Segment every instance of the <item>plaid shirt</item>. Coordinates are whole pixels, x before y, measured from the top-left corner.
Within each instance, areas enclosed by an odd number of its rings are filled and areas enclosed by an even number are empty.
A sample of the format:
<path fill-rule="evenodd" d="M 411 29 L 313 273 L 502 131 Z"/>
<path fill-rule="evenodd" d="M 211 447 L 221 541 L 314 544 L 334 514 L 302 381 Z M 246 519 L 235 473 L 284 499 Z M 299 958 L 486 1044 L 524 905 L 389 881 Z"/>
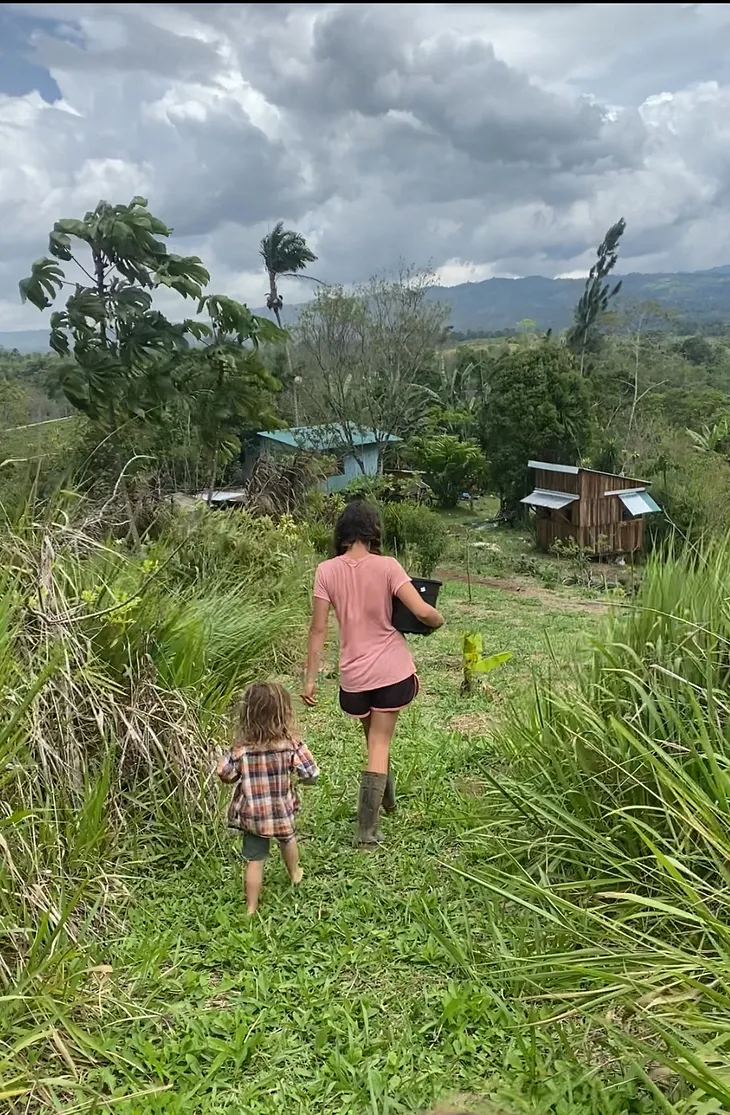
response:
<path fill-rule="evenodd" d="M 229 826 L 266 837 L 289 838 L 295 834 L 295 818 L 301 806 L 292 783 L 295 771 L 300 781 L 310 783 L 317 779 L 319 771 L 313 756 L 302 741 L 284 740 L 258 745 L 237 745 L 219 762 L 218 775 L 224 782 L 236 784 L 232 801 L 228 813 Z"/>

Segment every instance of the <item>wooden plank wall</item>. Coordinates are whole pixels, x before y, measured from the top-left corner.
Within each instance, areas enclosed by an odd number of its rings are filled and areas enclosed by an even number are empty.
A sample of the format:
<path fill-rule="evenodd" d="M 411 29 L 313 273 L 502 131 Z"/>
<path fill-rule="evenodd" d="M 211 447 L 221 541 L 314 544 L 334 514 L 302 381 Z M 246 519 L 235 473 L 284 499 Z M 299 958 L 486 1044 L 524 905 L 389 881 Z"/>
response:
<path fill-rule="evenodd" d="M 561 473 L 545 470 L 534 470 L 535 478 L 534 487 L 542 489 L 563 492 L 578 493 L 580 474 L 576 475 Z"/>
<path fill-rule="evenodd" d="M 535 487 L 549 490 L 579 493 L 580 499 L 565 509 L 539 512 L 536 525 L 536 539 L 539 548 L 547 552 L 556 540 L 565 541 L 572 538 L 583 548 L 598 554 L 614 554 L 635 552 L 643 547 L 644 518 L 629 520 L 623 518 L 623 505 L 617 496 L 606 497 L 604 492 L 639 487 L 641 482 L 634 479 L 606 473 L 582 471 L 577 475 L 553 472 L 548 470 L 535 470 Z"/>
<path fill-rule="evenodd" d="M 606 491 L 631 489 L 637 486 L 636 480 L 611 474 L 582 471 L 580 475 L 579 527 L 578 538 L 580 545 L 597 553 L 612 554 L 622 552 L 631 552 L 642 548 L 643 541 L 643 519 L 625 520 L 623 504 L 617 496 L 605 496 Z"/>

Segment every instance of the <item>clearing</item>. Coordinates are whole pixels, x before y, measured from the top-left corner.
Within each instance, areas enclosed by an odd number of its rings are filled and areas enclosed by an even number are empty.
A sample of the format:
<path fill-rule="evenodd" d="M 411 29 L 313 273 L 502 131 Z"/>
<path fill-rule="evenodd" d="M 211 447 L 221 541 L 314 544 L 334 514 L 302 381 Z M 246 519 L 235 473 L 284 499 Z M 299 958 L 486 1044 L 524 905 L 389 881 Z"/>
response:
<path fill-rule="evenodd" d="M 578 595 L 551 593 L 549 599 L 475 584 L 469 606 L 466 585 L 454 578 L 441 594 L 448 626 L 430 639 L 413 640 L 424 688 L 417 705 L 402 717 L 394 752 L 400 810 L 383 823 L 389 843 L 375 856 L 356 855 L 350 848 L 362 748 L 359 730 L 337 711 L 335 681 L 328 679 L 316 710 L 301 712 L 302 727 L 322 767 L 321 785 L 307 793 L 301 825 L 305 879 L 299 892 L 290 890 L 278 855 L 269 864 L 259 918 L 248 924 L 244 915 L 238 842 L 224 833 L 208 854 L 175 864 L 161 841 L 154 849 L 155 871 L 134 864 L 133 896 L 124 933 L 107 960 L 146 1009 L 119 1027 L 110 1040 L 131 1065 L 126 1084 L 157 1081 L 162 1090 L 114 1107 L 122 1115 L 162 1111 L 183 1115 L 280 1115 L 382 1115 L 425 1110 L 435 1099 L 458 1095 L 482 1099 L 509 1091 L 526 1110 L 608 1112 L 623 1110 L 620 1099 L 579 1097 L 593 1088 L 558 1042 L 540 1044 L 521 1009 L 487 986 L 472 964 L 480 943 L 495 933 L 492 904 L 479 884 L 452 869 L 475 874 L 489 852 L 488 825 L 480 792 L 485 772 L 500 773 L 491 733 L 503 707 L 530 682 L 533 671 L 565 672 L 602 621 L 598 609 L 578 607 Z M 493 676 L 488 695 L 459 698 L 462 633 L 471 626 L 482 631 L 488 652 L 510 650 L 514 659 Z M 123 1080 L 105 1072 L 105 1083 L 113 1093 Z"/>

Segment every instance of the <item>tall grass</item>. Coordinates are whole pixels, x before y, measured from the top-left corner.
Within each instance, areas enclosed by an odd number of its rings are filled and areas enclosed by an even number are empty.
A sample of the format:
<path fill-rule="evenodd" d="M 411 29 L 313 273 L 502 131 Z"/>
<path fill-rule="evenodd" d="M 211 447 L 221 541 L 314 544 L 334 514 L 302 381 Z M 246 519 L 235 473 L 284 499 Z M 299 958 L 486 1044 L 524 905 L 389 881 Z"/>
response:
<path fill-rule="evenodd" d="M 670 1109 L 666 1095 L 678 1096 L 688 1112 L 702 1096 L 706 1113 L 730 1103 L 730 695 L 730 538 L 652 559 L 636 606 L 611 620 L 605 640 L 596 644 L 590 666 L 579 669 L 568 686 L 538 685 L 532 704 L 512 714 L 500 743 L 511 760 L 511 776 L 492 781 L 489 802 L 495 818 L 489 837 L 492 867 L 480 881 L 509 910 L 512 921 L 528 921 L 536 937 L 526 949 L 517 932 L 512 940 L 495 934 L 489 959 L 516 988 L 553 1004 L 556 1020 L 587 1012 L 616 1049 L 636 1057 L 650 1089 Z M 665 1064 L 661 1091 L 650 1067 L 652 1059 Z"/>
<path fill-rule="evenodd" d="M 286 667 L 297 652 L 302 608 L 301 573 L 309 557 L 287 523 L 252 527 L 247 519 L 220 518 L 213 528 L 219 560 L 210 560 L 210 539 L 203 519 L 175 520 L 159 530 L 144 555 L 134 555 L 104 534 L 97 519 L 74 519 L 60 502 L 37 518 L 27 512 L 0 536 L 0 783 L 0 1106 L 12 1111 L 69 1110 L 90 1100 L 83 1083 L 87 1066 L 109 1057 L 102 1035 L 103 1022 L 125 1011 L 113 974 L 104 964 L 103 939 L 119 915 L 125 892 L 126 859 L 145 849 L 180 847 L 197 826 L 212 819 L 216 799 L 211 790 L 214 753 L 226 730 L 226 714 L 232 695 L 261 670 Z M 274 576 L 267 579 L 265 556 L 275 549 Z"/>

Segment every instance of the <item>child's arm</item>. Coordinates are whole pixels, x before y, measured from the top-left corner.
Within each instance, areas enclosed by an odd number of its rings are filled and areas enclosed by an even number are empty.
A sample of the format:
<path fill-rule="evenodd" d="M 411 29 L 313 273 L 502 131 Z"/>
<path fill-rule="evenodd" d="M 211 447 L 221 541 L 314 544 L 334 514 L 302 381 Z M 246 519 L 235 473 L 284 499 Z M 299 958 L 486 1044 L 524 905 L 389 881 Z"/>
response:
<path fill-rule="evenodd" d="M 237 759 L 231 752 L 229 752 L 221 758 L 217 766 L 217 773 L 219 778 L 226 783 L 232 783 L 236 781 L 240 778 L 240 771 Z"/>
<path fill-rule="evenodd" d="M 319 776 L 319 769 L 315 760 L 312 754 L 303 742 L 296 742 L 294 749 L 293 765 L 300 781 L 304 785 L 311 785 L 315 783 Z"/>

